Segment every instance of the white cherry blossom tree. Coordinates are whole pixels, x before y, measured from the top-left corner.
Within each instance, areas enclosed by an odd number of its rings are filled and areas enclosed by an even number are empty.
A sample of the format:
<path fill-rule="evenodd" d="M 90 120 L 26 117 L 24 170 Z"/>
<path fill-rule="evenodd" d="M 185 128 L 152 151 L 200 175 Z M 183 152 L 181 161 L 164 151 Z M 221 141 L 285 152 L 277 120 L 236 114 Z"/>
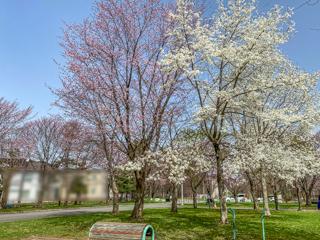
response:
<path fill-rule="evenodd" d="M 297 105 L 291 104 L 277 108 L 270 107 L 267 111 L 260 111 L 265 100 L 266 94 L 285 86 L 295 87 L 293 91 L 300 89 L 299 96 L 306 100 L 311 98 L 310 91 L 315 85 L 317 75 L 312 75 L 301 71 L 291 63 L 279 49 L 280 45 L 288 41 L 293 32 L 292 11 L 276 6 L 266 13 L 262 14 L 256 11 L 256 4 L 254 0 L 230 0 L 225 4 L 221 1 L 215 14 L 210 18 L 205 19 L 194 7 L 193 1 L 187 0 L 178 0 L 177 9 L 171 16 L 175 23 L 170 35 L 171 47 L 167 54 L 163 64 L 167 71 L 178 69 L 182 70 L 195 92 L 195 99 L 198 103 L 196 113 L 196 119 L 210 142 L 214 151 L 216 166 L 219 195 L 221 205 L 220 209 L 221 215 L 220 219 L 223 224 L 227 223 L 226 190 L 224 180 L 224 166 L 229 153 L 230 139 L 234 132 L 233 125 L 233 119 L 246 115 L 253 116 L 264 124 L 271 122 L 275 123 L 280 122 L 283 126 L 292 125 L 296 122 L 308 122 L 311 118 L 316 119 L 316 113 L 311 105 L 303 105 L 303 110 Z M 261 145 L 257 145 L 256 157 L 271 146 L 268 138 Z M 271 151 L 272 158 L 265 156 L 259 161 L 267 163 L 278 156 L 277 151 Z M 265 169 L 261 173 L 262 186 L 266 189 L 265 176 Z M 280 143 L 275 142 L 280 151 L 287 151 Z M 255 137 L 251 144 L 260 143 L 260 136 Z M 302 112 L 308 113 L 303 120 Z M 286 92 L 290 98 L 291 92 Z M 272 162 L 263 165 L 274 164 Z"/>

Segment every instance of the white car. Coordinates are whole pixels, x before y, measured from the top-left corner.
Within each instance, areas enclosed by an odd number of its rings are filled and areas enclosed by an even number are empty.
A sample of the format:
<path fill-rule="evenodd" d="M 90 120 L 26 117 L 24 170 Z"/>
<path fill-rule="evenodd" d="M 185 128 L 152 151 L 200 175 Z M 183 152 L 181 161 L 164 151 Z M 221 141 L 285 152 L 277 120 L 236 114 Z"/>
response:
<path fill-rule="evenodd" d="M 274 196 L 269 196 L 268 199 L 270 202 L 274 202 L 275 200 Z"/>
<path fill-rule="evenodd" d="M 257 198 L 258 203 L 259 202 L 263 202 L 263 198 L 262 197 L 258 197 L 260 198 Z"/>
<path fill-rule="evenodd" d="M 239 202 L 246 202 L 246 198 L 244 194 L 238 194 L 237 197 Z"/>
<path fill-rule="evenodd" d="M 226 202 L 233 203 L 235 202 L 235 199 L 232 197 L 227 197 L 226 200 Z"/>

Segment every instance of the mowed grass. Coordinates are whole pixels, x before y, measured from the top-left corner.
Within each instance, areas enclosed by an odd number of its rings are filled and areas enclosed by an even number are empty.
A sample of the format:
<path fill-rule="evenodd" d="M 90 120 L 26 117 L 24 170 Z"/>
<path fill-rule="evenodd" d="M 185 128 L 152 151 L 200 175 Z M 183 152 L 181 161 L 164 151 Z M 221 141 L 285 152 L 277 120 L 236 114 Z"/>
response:
<path fill-rule="evenodd" d="M 63 209 L 72 208 L 89 207 L 106 206 L 106 203 L 102 201 L 87 201 L 76 205 L 71 202 L 69 204 L 65 205 L 63 203 L 59 206 L 57 202 L 49 202 L 43 203 L 43 207 L 36 207 L 35 204 L 25 204 L 15 205 L 11 207 L 4 209 L 0 209 L 0 214 L 3 213 L 17 213 L 34 211 L 43 210 Z"/>
<path fill-rule="evenodd" d="M 249 202 L 244 203 L 242 202 L 240 203 L 227 203 L 228 207 L 235 208 L 246 209 L 244 208 L 252 209 L 253 207 L 253 203 Z M 289 210 L 287 209 L 293 210 L 297 210 L 298 208 L 298 203 L 294 202 L 290 202 L 286 203 L 280 203 L 279 205 L 279 209 L 282 210 Z M 311 206 L 305 206 L 304 202 L 301 206 L 302 209 L 305 210 L 316 210 L 317 208 L 317 204 L 311 204 Z M 275 209 L 275 205 L 274 202 L 269 202 L 269 205 L 270 209 Z M 208 207 L 208 205 L 204 203 L 200 203 L 199 206 L 202 207 Z M 263 204 L 261 201 L 258 206 L 262 209 L 263 208 Z M 216 203 L 217 207 L 219 207 L 219 203 Z"/>
<path fill-rule="evenodd" d="M 37 208 L 35 204 L 25 204 L 25 203 L 18 205 L 16 204 L 8 208 L 4 209 L 0 209 L 0 214 L 3 213 L 16 213 L 29 212 L 43 210 L 67 209 L 69 209 L 87 207 L 105 207 L 109 206 L 109 207 L 113 206 L 111 200 L 108 205 L 105 201 L 84 201 L 80 203 L 79 204 L 75 204 L 72 202 L 70 202 L 66 205 L 62 203 L 60 205 L 56 202 L 47 202 L 43 203 L 42 207 L 38 207 Z M 157 201 L 149 199 L 145 199 L 145 203 L 159 203 L 159 201 Z M 119 203 L 122 205 L 126 205 L 135 203 L 132 201 L 124 201 Z"/>
<path fill-rule="evenodd" d="M 223 226 L 219 224 L 219 210 L 183 208 L 177 214 L 173 214 L 167 209 L 146 209 L 143 222 L 149 223 L 153 225 L 157 232 L 157 239 L 163 240 L 170 239 L 178 240 L 197 239 L 213 239 L 218 240 L 227 239 L 231 239 L 231 224 Z M 131 222 L 129 218 L 131 212 L 124 212 L 117 216 L 113 216 L 109 213 L 98 213 L 61 217 L 5 223 L 0 223 L 0 239 L 10 240 L 13 239 L 23 239 L 32 236 L 64 237 L 74 239 L 86 239 L 89 229 L 94 222 L 99 221 L 108 221 Z M 320 239 L 320 212 L 316 211 L 304 211 L 300 212 L 294 211 L 274 211 L 271 218 L 266 220 L 266 225 L 267 239 L 291 240 L 296 239 L 301 239 L 316 240 Z M 245 240 L 261 239 L 261 229 L 260 218 L 261 214 L 252 210 L 237 210 L 237 219 L 238 239 L 247 239 Z"/>

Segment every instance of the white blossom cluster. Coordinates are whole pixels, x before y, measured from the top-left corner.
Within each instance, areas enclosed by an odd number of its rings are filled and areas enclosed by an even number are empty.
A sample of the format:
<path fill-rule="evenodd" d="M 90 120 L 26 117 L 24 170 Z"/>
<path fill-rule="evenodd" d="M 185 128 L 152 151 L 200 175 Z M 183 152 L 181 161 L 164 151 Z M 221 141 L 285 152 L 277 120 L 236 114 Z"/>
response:
<path fill-rule="evenodd" d="M 158 157 L 158 167 L 159 171 L 154 177 L 160 177 L 168 179 L 170 183 L 177 184 L 181 184 L 188 178 L 187 172 L 196 174 L 205 172 L 209 171 L 211 164 L 204 152 L 202 147 L 194 144 L 185 144 L 176 145 L 172 147 L 167 148 L 157 153 Z"/>
<path fill-rule="evenodd" d="M 134 162 L 132 161 L 127 162 L 126 164 L 119 167 L 121 170 L 128 171 L 138 171 L 147 166 L 151 166 L 151 173 L 148 179 L 151 180 L 167 179 L 170 183 L 175 184 L 180 184 L 184 182 L 188 176 L 187 177 L 187 172 L 197 174 L 206 172 L 210 170 L 211 163 L 208 158 L 205 154 L 203 146 L 197 142 L 182 140 L 175 141 L 171 146 L 155 152 L 148 151 L 142 157 L 136 158 Z"/>
<path fill-rule="evenodd" d="M 288 136 L 283 143 L 276 139 L 260 138 L 259 139 L 248 135 L 243 135 L 238 141 L 230 157 L 232 157 L 228 163 L 228 168 L 232 168 L 234 172 L 238 171 L 240 172 L 247 171 L 258 172 L 262 170 L 270 176 L 276 177 L 277 179 L 284 180 L 289 184 L 293 183 L 293 181 L 306 175 L 316 173 L 319 169 L 320 165 L 318 162 L 318 156 L 316 149 L 308 142 L 306 142 L 306 138 L 298 139 L 292 138 L 292 136 Z"/>

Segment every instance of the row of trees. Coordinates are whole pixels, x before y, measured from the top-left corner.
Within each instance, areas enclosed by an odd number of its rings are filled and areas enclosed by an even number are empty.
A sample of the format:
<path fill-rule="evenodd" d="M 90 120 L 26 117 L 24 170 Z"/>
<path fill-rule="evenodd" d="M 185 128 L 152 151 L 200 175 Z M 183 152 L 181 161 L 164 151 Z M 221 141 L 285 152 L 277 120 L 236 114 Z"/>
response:
<path fill-rule="evenodd" d="M 54 164 L 56 159 L 68 166 L 70 159 L 82 159 L 75 164 L 87 164 L 86 159 L 99 159 L 99 166 L 108 170 L 113 194 L 113 214 L 119 212 L 117 177 L 119 169 L 133 174 L 135 186 L 135 204 L 132 214 L 133 218 L 142 218 L 146 183 L 150 179 L 166 178 L 173 187 L 173 211 L 177 210 L 177 186 L 190 177 L 194 194 L 208 172 L 216 176 L 220 203 L 221 223 L 227 223 L 226 187 L 228 179 L 236 179 L 240 175 L 246 177 L 255 203 L 257 185 L 261 186 L 266 214 L 269 215 L 267 179 L 273 179 L 275 184 L 281 181 L 301 187 L 305 178 L 316 177 L 318 150 L 313 132 L 319 120 L 319 100 L 316 86 L 319 74 L 311 74 L 294 65 L 280 50 L 280 46 L 288 41 L 293 33 L 292 12 L 277 6 L 263 14 L 257 12 L 255 0 L 230 0 L 225 3 L 219 2 L 213 15 L 204 14 L 192 0 L 177 0 L 176 4 L 162 2 L 158 0 L 103 0 L 95 4 L 92 17 L 79 24 L 67 25 L 61 44 L 66 61 L 61 70 L 62 87 L 53 91 L 57 98 L 56 104 L 70 121 L 61 125 L 58 120 L 41 119 L 33 122 L 22 139 L 31 144 L 36 151 L 20 151 L 26 154 L 36 153 L 37 160 Z M 19 124 L 14 125 L 17 129 L 31 112 L 27 109 L 18 113 L 23 115 Z M 58 131 L 56 141 L 47 145 L 46 137 Z M 44 130 L 38 125 L 50 125 L 50 131 Z M 67 133 L 61 143 L 61 128 Z M 60 147 L 54 151 L 55 143 Z"/>
<path fill-rule="evenodd" d="M 291 20 L 292 11 L 276 6 L 264 14 L 259 14 L 256 10 L 255 1 L 236 0 L 218 4 L 218 9 L 211 19 L 206 18 L 196 9 L 192 1 L 182 0 L 177 2 L 177 11 L 170 15 L 175 24 L 169 34 L 170 42 L 170 49 L 164 59 L 165 70 L 181 69 L 185 78 L 193 88 L 198 106 L 196 113 L 198 125 L 211 144 L 215 158 L 215 166 L 221 206 L 221 223 L 227 223 L 227 213 L 225 187 L 225 176 L 227 172 L 245 172 L 252 182 L 252 175 L 258 176 L 262 187 L 264 204 L 266 215 L 270 215 L 266 179 L 269 175 L 289 182 L 309 174 L 313 175 L 317 167 L 317 152 L 312 139 L 312 132 L 319 119 L 319 102 L 317 88 L 318 73 L 310 74 L 301 70 L 290 61 L 279 49 L 280 45 L 288 41 L 293 31 L 293 24 Z"/>
<path fill-rule="evenodd" d="M 46 117 L 34 120 L 32 116 L 32 108 L 21 109 L 16 102 L 12 103 L 0 98 L 0 126 L 1 130 L 0 155 L 0 172 L 2 177 L 1 202 L 1 207 L 6 207 L 8 194 L 8 189 L 11 176 L 14 170 L 21 170 L 26 169 L 32 160 L 35 161 L 33 168 L 41 171 L 41 177 L 44 178 L 47 170 L 52 169 L 64 168 L 66 169 L 71 168 L 84 169 L 97 164 L 99 152 L 96 147 L 95 139 L 93 134 L 93 130 L 74 120 L 64 120 L 59 116 Z M 38 205 L 42 206 L 43 197 L 40 193 Z"/>

